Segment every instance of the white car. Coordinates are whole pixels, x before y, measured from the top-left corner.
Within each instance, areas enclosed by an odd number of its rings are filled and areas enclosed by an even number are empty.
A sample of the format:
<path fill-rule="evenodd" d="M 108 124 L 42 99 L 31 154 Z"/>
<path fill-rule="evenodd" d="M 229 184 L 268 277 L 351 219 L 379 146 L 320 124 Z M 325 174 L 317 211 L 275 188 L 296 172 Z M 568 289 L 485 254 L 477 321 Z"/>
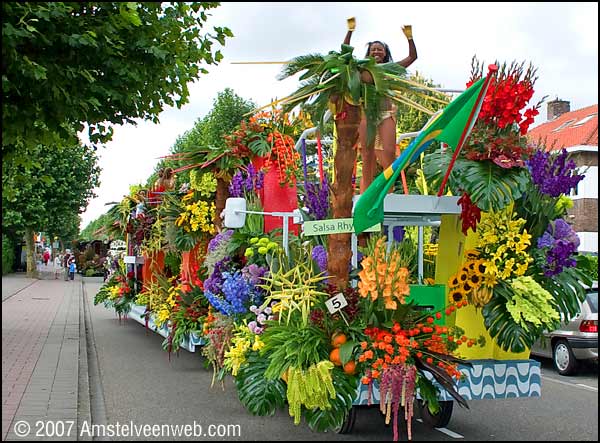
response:
<path fill-rule="evenodd" d="M 573 375 L 578 371 L 580 360 L 593 360 L 598 361 L 598 292 L 597 281 L 592 286 L 587 292 L 586 299 L 580 303 L 580 312 L 567 323 L 563 324 L 556 330 L 549 332 L 545 332 L 543 337 L 534 343 L 530 354 L 541 357 L 552 358 L 555 367 L 560 375 Z"/>

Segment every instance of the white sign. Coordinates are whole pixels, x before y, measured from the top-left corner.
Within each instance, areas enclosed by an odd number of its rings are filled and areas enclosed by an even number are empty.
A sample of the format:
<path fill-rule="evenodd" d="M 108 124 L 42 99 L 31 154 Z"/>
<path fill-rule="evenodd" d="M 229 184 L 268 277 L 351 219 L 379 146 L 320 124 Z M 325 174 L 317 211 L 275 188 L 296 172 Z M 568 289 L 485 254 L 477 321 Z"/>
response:
<path fill-rule="evenodd" d="M 348 304 L 345 298 L 342 293 L 339 293 L 329 299 L 325 302 L 327 308 L 331 314 L 333 314 L 338 311 L 347 306 Z"/>
<path fill-rule="evenodd" d="M 129 264 L 144 264 L 144 257 L 140 256 L 125 256 L 124 259 L 124 263 Z"/>

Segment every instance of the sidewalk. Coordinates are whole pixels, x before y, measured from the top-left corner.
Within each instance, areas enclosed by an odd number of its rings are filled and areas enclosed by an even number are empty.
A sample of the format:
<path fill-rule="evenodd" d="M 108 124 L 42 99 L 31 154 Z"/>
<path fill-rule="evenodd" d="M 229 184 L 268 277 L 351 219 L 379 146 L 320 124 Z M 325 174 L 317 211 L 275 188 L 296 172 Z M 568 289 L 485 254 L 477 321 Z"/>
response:
<path fill-rule="evenodd" d="M 14 430 L 23 432 L 29 427 L 31 431 L 26 439 L 34 439 L 40 427 L 35 421 L 74 421 L 74 428 L 69 437 L 62 436 L 61 440 L 77 440 L 80 330 L 80 309 L 82 305 L 82 292 L 81 277 L 77 275 L 74 282 L 57 279 L 33 280 L 18 274 L 11 274 L 2 278 L 2 440 L 22 440 L 26 435 L 17 435 Z M 49 426 L 41 434 L 46 441 L 50 430 Z M 25 421 L 27 425 L 15 428 L 18 421 Z M 44 271 L 48 274 L 52 272 L 49 265 Z"/>

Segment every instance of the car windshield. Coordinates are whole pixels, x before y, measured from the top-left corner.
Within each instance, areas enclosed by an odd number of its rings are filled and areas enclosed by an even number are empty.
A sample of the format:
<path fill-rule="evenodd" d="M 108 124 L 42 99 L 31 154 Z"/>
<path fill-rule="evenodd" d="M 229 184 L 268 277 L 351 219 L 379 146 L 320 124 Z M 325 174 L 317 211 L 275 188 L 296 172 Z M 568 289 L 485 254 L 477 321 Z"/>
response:
<path fill-rule="evenodd" d="M 598 311 L 598 292 L 596 291 L 597 292 L 592 292 L 587 294 L 586 299 L 592 313 L 597 313 Z"/>

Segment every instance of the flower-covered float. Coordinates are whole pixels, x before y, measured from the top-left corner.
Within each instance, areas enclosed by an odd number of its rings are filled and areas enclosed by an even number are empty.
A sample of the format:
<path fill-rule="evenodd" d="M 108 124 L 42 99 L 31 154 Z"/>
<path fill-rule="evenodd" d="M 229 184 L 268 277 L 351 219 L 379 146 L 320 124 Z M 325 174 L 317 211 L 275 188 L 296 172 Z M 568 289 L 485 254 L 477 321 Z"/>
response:
<path fill-rule="evenodd" d="M 301 89 L 280 102 L 285 109 L 256 113 L 223 139 L 222 147 L 193 146 L 169 157 L 179 182 L 171 188 L 156 186 L 147 200 L 136 190 L 113 209 L 116 227 L 127 234 L 129 255 L 95 298 L 165 335 L 164 347 L 169 353 L 184 349 L 201 352 L 217 383 L 232 375 L 241 402 L 254 415 L 270 415 L 285 407 L 297 425 L 303 420 L 315 431 L 351 432 L 357 405 L 378 404 L 396 439 L 400 438 L 398 424 L 406 419 L 408 438 L 412 437 L 411 421 L 416 405 L 426 423 L 443 427 L 450 418 L 454 401 L 467 408 L 469 399 L 540 396 L 539 363 L 529 359 L 528 349 L 544 329 L 552 329 L 562 317 L 574 314 L 586 280 L 585 259 L 576 254 L 578 239 L 565 219 L 569 191 L 581 178 L 564 151 L 554 154 L 529 146 L 524 136 L 540 104 L 524 110 L 533 94 L 534 71 L 515 64 L 489 70 L 486 76 L 476 62 L 466 90 L 432 119 L 389 169 L 383 172 L 363 195 L 355 195 L 356 133 L 361 107 L 372 106 L 382 95 L 394 98 L 412 87 L 403 70 L 353 58 L 352 47 L 343 45 L 340 53 L 291 60 L 283 75 L 306 71 Z M 333 114 L 336 143 L 332 153 L 295 148 L 295 141 L 309 124 L 305 116 L 286 112 L 292 107 L 310 99 L 311 116 L 323 129 L 325 110 Z M 407 195 L 388 192 L 395 180 L 415 162 L 426 189 L 440 189 L 436 194 Z M 351 79 L 362 70 L 370 71 L 375 84 L 357 84 Z M 231 230 L 223 221 L 233 214 L 245 222 Z M 358 246 L 355 233 L 371 230 L 363 246 Z M 226 197 L 244 201 L 243 207 L 230 208 Z"/>

